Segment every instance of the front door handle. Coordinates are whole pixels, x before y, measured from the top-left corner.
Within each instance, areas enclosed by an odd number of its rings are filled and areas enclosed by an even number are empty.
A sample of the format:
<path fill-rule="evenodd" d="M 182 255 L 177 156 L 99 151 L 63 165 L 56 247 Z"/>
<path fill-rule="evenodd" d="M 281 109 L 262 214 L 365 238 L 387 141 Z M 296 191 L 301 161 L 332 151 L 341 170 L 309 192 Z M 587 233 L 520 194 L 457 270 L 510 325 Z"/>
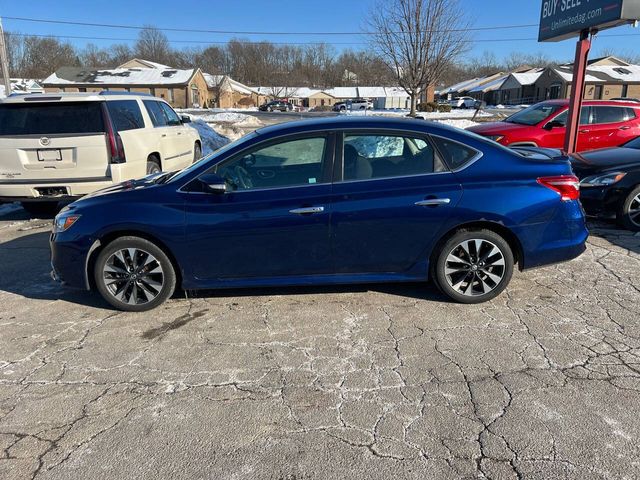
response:
<path fill-rule="evenodd" d="M 628 130 L 632 127 L 628 126 L 623 126 L 619 127 L 619 130 Z"/>
<path fill-rule="evenodd" d="M 581 129 L 580 131 L 579 129 L 579 133 L 589 133 L 590 131 L 585 129 Z"/>
<path fill-rule="evenodd" d="M 290 210 L 289 213 L 301 215 L 310 214 L 320 213 L 324 211 L 324 207 L 322 206 L 316 206 L 314 207 L 306 207 L 294 209 Z"/>
<path fill-rule="evenodd" d="M 426 199 L 421 201 L 415 202 L 416 207 L 417 206 L 437 206 L 446 205 L 450 203 L 451 202 L 450 198 L 433 198 L 429 199 Z"/>

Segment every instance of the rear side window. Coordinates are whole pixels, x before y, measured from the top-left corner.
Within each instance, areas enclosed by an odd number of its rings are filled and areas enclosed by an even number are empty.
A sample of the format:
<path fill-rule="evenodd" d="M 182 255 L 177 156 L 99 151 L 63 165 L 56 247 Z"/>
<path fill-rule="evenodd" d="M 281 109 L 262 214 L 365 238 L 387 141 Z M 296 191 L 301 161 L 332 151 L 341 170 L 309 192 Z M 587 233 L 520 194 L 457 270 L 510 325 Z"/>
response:
<path fill-rule="evenodd" d="M 345 181 L 363 180 L 426 174 L 444 171 L 444 166 L 441 160 L 430 143 L 424 138 L 400 135 L 350 134 L 344 136 L 343 157 L 343 177 Z"/>
<path fill-rule="evenodd" d="M 625 121 L 626 112 L 624 108 L 603 106 L 595 106 L 597 107 L 592 107 L 594 116 L 593 123 L 597 124 L 616 123 Z"/>
<path fill-rule="evenodd" d="M 123 131 L 144 128 L 144 122 L 138 103 L 134 100 L 118 100 L 105 102 L 116 131 Z"/>
<path fill-rule="evenodd" d="M 432 137 L 432 139 L 436 145 L 444 160 L 451 170 L 459 170 L 468 164 L 480 154 L 477 150 L 457 142 L 440 137 Z"/>
<path fill-rule="evenodd" d="M 101 102 L 36 103 L 30 103 L 26 103 L 0 105 L 0 135 L 42 135 L 102 133 L 105 130 L 101 106 Z"/>
<path fill-rule="evenodd" d="M 143 103 L 145 106 L 155 128 L 156 127 L 162 127 L 168 125 L 168 120 L 159 102 L 151 100 L 144 100 Z"/>

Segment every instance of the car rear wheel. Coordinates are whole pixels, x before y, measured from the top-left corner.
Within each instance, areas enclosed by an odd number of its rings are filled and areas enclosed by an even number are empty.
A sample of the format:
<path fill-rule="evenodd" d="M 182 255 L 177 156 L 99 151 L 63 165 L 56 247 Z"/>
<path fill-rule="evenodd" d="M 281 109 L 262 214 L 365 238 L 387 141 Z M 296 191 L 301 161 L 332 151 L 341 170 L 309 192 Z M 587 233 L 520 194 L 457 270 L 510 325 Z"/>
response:
<path fill-rule="evenodd" d="M 21 205 L 25 211 L 27 211 L 31 215 L 51 216 L 57 212 L 59 202 L 55 201 L 40 201 L 36 202 L 22 202 Z"/>
<path fill-rule="evenodd" d="M 159 173 L 161 172 L 160 161 L 153 155 L 148 158 L 146 170 L 148 175 Z"/>
<path fill-rule="evenodd" d="M 94 278 L 97 289 L 105 300 L 115 308 L 126 311 L 145 311 L 155 308 L 172 296 L 176 286 L 176 275 L 172 263 L 162 249 L 146 239 L 128 236 L 117 239 L 107 245 L 99 254 L 96 260 L 94 270 Z"/>
<path fill-rule="evenodd" d="M 623 201 L 617 214 L 618 222 L 624 227 L 630 230 L 636 231 L 640 231 L 640 186 L 638 186 L 632 190 Z"/>
<path fill-rule="evenodd" d="M 481 303 L 496 297 L 506 288 L 512 276 L 514 264 L 513 254 L 507 242 L 499 235 L 492 231 L 484 229 L 473 231 L 461 230 L 452 236 L 442 247 L 438 254 L 433 270 L 435 283 L 443 293 L 457 302 L 469 304 Z"/>

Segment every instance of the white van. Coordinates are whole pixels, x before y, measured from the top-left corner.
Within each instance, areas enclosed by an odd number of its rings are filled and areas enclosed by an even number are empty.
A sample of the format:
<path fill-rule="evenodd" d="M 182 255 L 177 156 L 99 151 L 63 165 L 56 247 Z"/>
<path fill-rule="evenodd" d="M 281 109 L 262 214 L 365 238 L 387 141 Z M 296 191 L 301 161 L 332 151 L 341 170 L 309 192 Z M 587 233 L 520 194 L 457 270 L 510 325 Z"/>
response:
<path fill-rule="evenodd" d="M 179 117 L 169 104 L 160 99 L 148 95 L 106 91 L 98 93 L 33 94 L 10 97 L 0 102 L 0 201 L 20 201 L 29 212 L 42 213 L 53 210 L 61 200 L 78 197 L 123 181 L 155 173 L 182 169 L 201 157 L 202 143 L 197 130 L 185 124 L 190 121 L 188 117 Z"/>

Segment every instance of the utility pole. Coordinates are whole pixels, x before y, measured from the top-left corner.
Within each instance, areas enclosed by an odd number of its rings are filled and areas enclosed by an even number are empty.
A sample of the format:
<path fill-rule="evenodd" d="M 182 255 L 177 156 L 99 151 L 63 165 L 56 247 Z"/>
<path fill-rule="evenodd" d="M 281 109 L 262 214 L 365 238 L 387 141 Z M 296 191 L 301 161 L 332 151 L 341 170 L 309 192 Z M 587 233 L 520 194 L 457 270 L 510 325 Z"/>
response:
<path fill-rule="evenodd" d="M 4 79 L 5 91 L 5 95 L 8 97 L 11 93 L 11 83 L 9 73 L 8 60 L 5 41 L 5 37 L 1 19 L 0 17 L 0 61 L 2 69 L 2 74 Z"/>

